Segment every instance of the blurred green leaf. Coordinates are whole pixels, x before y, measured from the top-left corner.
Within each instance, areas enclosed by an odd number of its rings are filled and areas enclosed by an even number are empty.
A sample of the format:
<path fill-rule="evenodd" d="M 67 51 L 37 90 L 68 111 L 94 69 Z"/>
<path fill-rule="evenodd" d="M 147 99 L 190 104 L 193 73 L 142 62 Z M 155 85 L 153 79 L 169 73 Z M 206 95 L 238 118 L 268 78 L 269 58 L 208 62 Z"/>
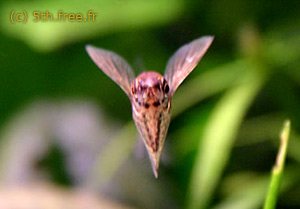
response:
<path fill-rule="evenodd" d="M 247 71 L 244 70 L 244 66 L 247 65 L 247 61 L 243 60 L 239 60 L 228 64 L 226 64 L 206 72 L 195 77 L 192 77 L 189 82 L 185 82 L 178 90 L 179 91 L 174 94 L 172 115 L 175 116 L 181 113 L 187 109 L 194 105 L 203 99 L 206 98 L 235 85 L 243 79 L 243 77 L 247 77 Z"/>
<path fill-rule="evenodd" d="M 230 178 L 235 178 L 229 182 L 230 177 L 224 180 L 223 187 L 227 182 L 229 188 L 226 189 L 230 192 L 221 202 L 212 208 L 214 209 L 253 209 L 260 208 L 264 200 L 264 196 L 266 192 L 266 188 L 268 187 L 269 180 L 269 176 L 265 175 L 257 175 L 255 176 L 251 175 L 245 178 L 243 175 L 238 173 Z M 285 173 L 286 177 L 282 183 L 282 192 L 286 192 L 289 188 L 290 189 L 294 182 L 299 180 L 299 168 L 291 167 L 287 168 Z"/>
<path fill-rule="evenodd" d="M 253 73 L 252 76 L 245 78 L 244 82 L 231 88 L 222 98 L 217 104 L 206 125 L 203 136 L 199 143 L 198 150 L 192 173 L 189 190 L 189 194 L 187 204 L 187 208 L 205 208 L 211 199 L 216 186 L 222 174 L 224 168 L 229 158 L 236 134 L 242 120 L 253 100 L 261 88 L 265 80 L 262 73 L 264 70 L 262 67 L 250 62 L 242 67 Z"/>
<path fill-rule="evenodd" d="M 103 0 L 99 1 L 91 0 L 82 2 L 78 0 L 73 1 L 65 0 L 63 1 L 31 1 L 12 3 L 14 2 L 8 2 L 1 6 L 0 15 L 2 31 L 8 35 L 22 40 L 38 51 L 51 51 L 63 45 L 81 40 L 119 31 L 161 25 L 171 21 L 178 17 L 183 12 L 184 6 L 183 1 L 179 0 L 154 0 L 150 1 L 128 0 Z M 95 21 L 79 21 L 69 22 L 70 21 L 50 22 L 50 16 L 48 21 L 41 22 L 34 22 L 35 17 L 33 15 L 34 12 L 45 12 L 47 11 L 53 15 L 53 20 L 58 17 L 59 10 L 63 13 L 74 14 L 82 13 L 83 18 L 87 18 L 87 13 L 90 11 L 97 15 Z M 26 11 L 28 18 L 27 23 L 17 23 L 13 24 L 9 19 L 12 11 L 19 13 Z"/>
<path fill-rule="evenodd" d="M 300 32 L 298 28 L 292 35 L 290 31 L 290 27 L 284 28 L 278 28 L 278 30 L 270 32 L 270 33 L 265 36 L 262 47 L 264 55 L 264 58 L 273 66 L 279 67 L 288 65 L 293 62 L 299 60 L 300 52 L 299 46 L 300 42 L 300 35 L 299 37 Z"/>

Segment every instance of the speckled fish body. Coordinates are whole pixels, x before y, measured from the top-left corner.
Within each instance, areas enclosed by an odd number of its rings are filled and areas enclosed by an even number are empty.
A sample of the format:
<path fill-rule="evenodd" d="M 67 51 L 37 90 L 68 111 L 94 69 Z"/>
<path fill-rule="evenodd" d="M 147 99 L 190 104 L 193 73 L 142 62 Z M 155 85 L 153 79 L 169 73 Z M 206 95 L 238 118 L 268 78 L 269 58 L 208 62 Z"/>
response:
<path fill-rule="evenodd" d="M 145 145 L 151 160 L 153 171 L 156 177 L 158 176 L 159 161 L 162 150 L 167 133 L 170 121 L 171 100 L 169 94 L 169 87 L 166 81 L 163 76 L 158 73 L 154 72 L 144 72 L 137 77 L 134 82 L 132 86 L 132 108 L 133 118 L 136 125 Z"/>
<path fill-rule="evenodd" d="M 135 78 L 133 71 L 128 63 L 121 57 L 112 51 L 101 49 L 91 46 L 86 46 L 87 52 L 98 67 L 108 76 L 121 87 L 130 99 L 132 106 L 132 112 L 134 121 L 144 143 L 149 155 L 155 177 L 158 177 L 158 171 L 160 158 L 170 121 L 171 100 L 176 90 L 186 77 L 191 73 L 203 56 L 213 41 L 213 36 L 204 36 L 189 43 L 179 48 L 169 60 L 165 72 L 164 76 L 155 72 L 144 72 Z"/>

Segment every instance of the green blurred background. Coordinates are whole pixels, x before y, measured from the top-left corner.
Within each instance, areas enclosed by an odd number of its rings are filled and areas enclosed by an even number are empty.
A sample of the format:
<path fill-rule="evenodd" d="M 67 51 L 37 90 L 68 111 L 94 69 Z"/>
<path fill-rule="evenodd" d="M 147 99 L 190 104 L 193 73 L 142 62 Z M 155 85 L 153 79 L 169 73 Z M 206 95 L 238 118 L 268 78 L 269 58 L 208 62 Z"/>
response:
<path fill-rule="evenodd" d="M 41 208 L 63 208 L 63 204 L 73 204 L 79 208 L 218 208 L 261 208 L 267 190 L 271 169 L 275 161 L 279 140 L 279 133 L 285 119 L 290 119 L 292 126 L 286 166 L 277 208 L 300 208 L 300 69 L 300 2 L 296 0 L 285 1 L 215 0 L 210 1 L 174 0 L 117 0 L 9 1 L 0 0 L 0 181 L 0 206 L 17 204 L 16 198 L 23 207 L 33 198 Z M 198 66 L 176 92 L 173 99 L 173 116 L 162 158 L 159 179 L 154 179 L 148 157 L 137 141 L 138 137 L 132 121 L 130 103 L 123 91 L 97 68 L 85 52 L 85 45 L 89 44 L 114 51 L 122 56 L 134 67 L 136 75 L 147 69 L 163 73 L 168 59 L 180 46 L 204 35 L 215 35 L 214 42 Z M 82 13 L 85 18 L 89 9 L 98 14 L 94 22 L 34 22 L 33 12 L 51 12 L 55 18 L 60 10 L 66 13 Z M 12 11 L 18 13 L 26 11 L 28 15 L 27 23 L 12 23 L 10 19 Z M 52 201 L 44 202 L 39 196 L 52 197 Z M 32 191 L 32 184 L 42 192 Z M 86 192 L 77 194 L 78 188 Z M 66 198 L 60 203 L 62 195 Z"/>

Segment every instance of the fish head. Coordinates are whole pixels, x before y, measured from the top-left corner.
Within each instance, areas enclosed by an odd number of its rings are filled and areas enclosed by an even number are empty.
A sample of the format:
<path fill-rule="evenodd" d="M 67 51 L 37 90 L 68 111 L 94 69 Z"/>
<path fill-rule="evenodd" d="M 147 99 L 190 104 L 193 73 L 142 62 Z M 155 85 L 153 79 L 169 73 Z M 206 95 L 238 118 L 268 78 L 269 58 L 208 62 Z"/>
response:
<path fill-rule="evenodd" d="M 138 107 L 143 107 L 144 109 L 155 108 L 168 108 L 170 98 L 169 91 L 169 87 L 168 83 L 164 77 L 160 74 L 156 72 L 150 72 L 152 71 L 148 72 L 144 72 L 139 75 L 134 81 L 132 87 L 132 96 L 133 102 L 134 104 L 135 102 Z"/>

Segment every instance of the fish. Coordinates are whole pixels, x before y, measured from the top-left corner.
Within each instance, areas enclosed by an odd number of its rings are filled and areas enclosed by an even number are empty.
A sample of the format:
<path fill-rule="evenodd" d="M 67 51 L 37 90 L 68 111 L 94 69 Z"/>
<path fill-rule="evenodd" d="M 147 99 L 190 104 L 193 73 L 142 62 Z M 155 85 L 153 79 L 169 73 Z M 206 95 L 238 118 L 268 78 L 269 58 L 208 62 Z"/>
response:
<path fill-rule="evenodd" d="M 148 153 L 151 163 L 154 176 L 158 179 L 158 174 L 160 159 L 171 118 L 171 100 L 176 90 L 189 74 L 193 71 L 212 43 L 214 36 L 204 36 L 188 43 L 179 48 L 168 61 L 165 71 L 164 76 L 157 72 L 153 71 L 145 71 L 135 77 L 134 72 L 128 62 L 120 56 L 112 51 L 95 47 L 90 45 L 86 45 L 86 51 L 96 65 L 122 89 L 127 95 L 131 103 L 132 109 L 132 116 L 138 131 L 142 139 Z"/>

